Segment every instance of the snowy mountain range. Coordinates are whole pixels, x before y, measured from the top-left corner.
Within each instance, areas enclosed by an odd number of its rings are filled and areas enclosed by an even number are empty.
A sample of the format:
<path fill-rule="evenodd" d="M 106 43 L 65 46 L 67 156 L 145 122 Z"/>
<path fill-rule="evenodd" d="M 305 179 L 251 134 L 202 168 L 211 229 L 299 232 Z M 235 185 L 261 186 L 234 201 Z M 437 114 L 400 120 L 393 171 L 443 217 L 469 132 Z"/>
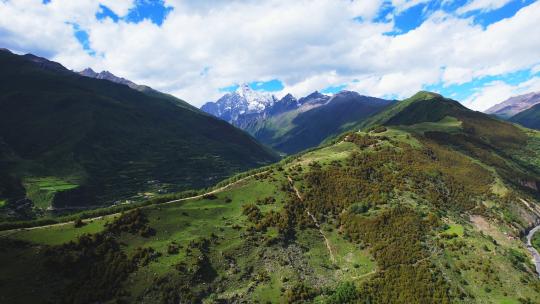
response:
<path fill-rule="evenodd" d="M 255 122 L 266 118 L 297 109 L 306 103 L 321 104 L 327 102 L 331 97 L 317 92 L 316 92 L 297 100 L 293 95 L 289 94 L 278 100 L 275 96 L 265 92 L 262 92 L 251 89 L 248 84 L 242 84 L 236 91 L 228 93 L 223 96 L 215 102 L 208 102 L 201 107 L 201 110 L 227 121 L 232 124 L 243 129 Z"/>
<path fill-rule="evenodd" d="M 233 92 L 227 93 L 215 102 L 208 102 L 201 107 L 201 110 L 227 121 L 232 124 L 240 127 L 245 121 L 265 117 L 266 111 L 274 106 L 278 101 L 276 97 L 268 93 L 256 91 L 250 88 L 248 84 L 242 84 Z"/>

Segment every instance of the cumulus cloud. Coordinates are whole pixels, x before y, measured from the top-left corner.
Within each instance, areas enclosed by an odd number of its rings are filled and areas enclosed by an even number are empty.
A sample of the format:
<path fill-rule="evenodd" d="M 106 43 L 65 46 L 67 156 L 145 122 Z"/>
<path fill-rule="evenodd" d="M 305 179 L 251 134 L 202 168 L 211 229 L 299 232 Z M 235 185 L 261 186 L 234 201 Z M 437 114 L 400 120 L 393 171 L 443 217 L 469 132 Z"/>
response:
<path fill-rule="evenodd" d="M 398 14 L 410 8 L 420 4 L 429 2 L 429 0 L 392 0 L 391 2 L 392 4 L 395 8 Z"/>
<path fill-rule="evenodd" d="M 462 14 L 477 10 L 484 11 L 491 11 L 502 7 L 512 1 L 513 0 L 471 0 L 465 5 L 459 8 L 457 11 L 460 14 Z"/>
<path fill-rule="evenodd" d="M 540 73 L 540 64 L 538 64 L 534 66 L 531 70 L 531 71 L 533 74 Z"/>
<path fill-rule="evenodd" d="M 540 77 L 533 77 L 531 79 L 515 85 L 511 85 L 502 81 L 495 81 L 488 83 L 482 87 L 477 89 L 475 93 L 465 100 L 464 104 L 472 109 L 480 111 L 486 110 L 492 106 L 504 101 L 510 97 L 527 93 L 540 91 Z"/>
<path fill-rule="evenodd" d="M 112 10 L 115 14 L 119 16 L 123 16 L 127 15 L 129 11 L 134 5 L 134 0 L 100 0 L 100 3 L 105 6 Z"/>
<path fill-rule="evenodd" d="M 60 62 L 77 71 L 89 65 L 97 70 L 106 69 L 118 75 L 175 95 L 197 105 L 220 97 L 219 89 L 236 83 L 279 79 L 285 86 L 280 95 L 290 92 L 298 96 L 327 87 L 344 84 L 367 95 L 405 97 L 426 86 L 441 82 L 445 85 L 465 83 L 476 77 L 502 74 L 531 67 L 540 63 L 537 51 L 540 47 L 540 40 L 529 38 L 540 36 L 540 1 L 523 8 L 514 17 L 483 27 L 475 24 L 472 19 L 441 12 L 432 13 L 419 27 L 402 35 L 392 36 L 385 34 L 394 30 L 394 22 L 373 22 L 382 6 L 388 5 L 388 1 L 333 0 L 265 1 L 243 0 L 212 0 L 206 1 L 166 0 L 164 5 L 174 7 L 160 27 L 147 19 L 139 23 L 115 22 L 108 18 L 97 20 L 95 14 L 100 11 L 100 4 L 108 7 L 121 17 L 135 5 L 132 0 L 113 1 L 109 0 L 53 0 L 46 6 L 35 0 L 0 1 L 0 46 L 20 52 L 33 52 Z M 90 46 L 95 52 L 94 57 L 88 54 L 73 35 L 73 23 L 88 33 Z M 393 0 L 396 15 L 424 1 L 420 0 Z M 481 8 L 498 7 L 494 3 Z"/>
<path fill-rule="evenodd" d="M 478 90 L 463 103 L 471 109 L 482 111 L 487 109 L 493 105 L 501 102 L 505 100 L 514 95 L 515 89 L 514 87 L 502 81 L 495 81 L 487 84 Z"/>
<path fill-rule="evenodd" d="M 469 68 L 457 67 L 449 67 L 444 70 L 443 76 L 443 80 L 446 85 L 457 84 L 462 84 L 471 81 L 473 78 L 474 72 L 473 70 Z"/>

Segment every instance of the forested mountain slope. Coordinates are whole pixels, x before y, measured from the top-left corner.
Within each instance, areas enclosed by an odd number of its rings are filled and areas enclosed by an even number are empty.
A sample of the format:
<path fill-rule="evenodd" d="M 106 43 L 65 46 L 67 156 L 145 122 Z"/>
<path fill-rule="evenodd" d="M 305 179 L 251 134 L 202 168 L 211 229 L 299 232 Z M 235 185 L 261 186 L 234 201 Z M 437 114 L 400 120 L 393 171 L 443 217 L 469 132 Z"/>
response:
<path fill-rule="evenodd" d="M 509 119 L 509 120 L 513 122 L 518 123 L 526 127 L 535 129 L 540 130 L 540 105 L 536 105 L 524 111 L 517 114 Z"/>
<path fill-rule="evenodd" d="M 80 207 L 110 204 L 117 200 L 151 195 L 158 192 L 179 190 L 210 185 L 231 174 L 275 161 L 277 156 L 258 143 L 246 133 L 173 97 L 153 90 L 143 93 L 121 84 L 81 76 L 66 69 L 59 64 L 31 55 L 19 56 L 6 51 L 0 51 L 0 147 L 0 207 L 4 214 L 23 217 L 33 217 L 51 208 Z"/>

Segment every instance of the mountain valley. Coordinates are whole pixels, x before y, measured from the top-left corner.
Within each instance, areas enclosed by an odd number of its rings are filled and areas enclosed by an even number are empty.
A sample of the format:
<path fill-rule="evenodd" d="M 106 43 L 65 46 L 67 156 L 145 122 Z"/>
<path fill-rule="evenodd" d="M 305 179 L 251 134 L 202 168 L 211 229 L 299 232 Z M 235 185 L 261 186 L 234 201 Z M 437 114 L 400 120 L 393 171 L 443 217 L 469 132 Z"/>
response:
<path fill-rule="evenodd" d="M 25 220 L 47 216 L 52 212 L 68 209 L 94 208 L 115 203 L 145 200 L 158 194 L 209 186 L 235 173 L 276 161 L 278 156 L 243 132 L 218 119 L 213 118 L 181 100 L 146 87 L 143 91 L 135 90 L 124 84 L 81 76 L 54 62 L 31 55 L 18 56 L 7 51 L 0 51 L 0 63 L 3 68 L 0 84 L 2 93 L 0 99 L 0 185 L 1 217 L 10 220 Z"/>

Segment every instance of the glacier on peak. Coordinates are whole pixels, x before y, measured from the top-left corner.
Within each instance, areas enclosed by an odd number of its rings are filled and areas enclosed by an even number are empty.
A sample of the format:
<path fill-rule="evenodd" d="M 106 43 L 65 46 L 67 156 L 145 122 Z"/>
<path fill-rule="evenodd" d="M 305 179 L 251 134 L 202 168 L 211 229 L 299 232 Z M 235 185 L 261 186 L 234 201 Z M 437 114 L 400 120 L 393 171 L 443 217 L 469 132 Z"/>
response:
<path fill-rule="evenodd" d="M 220 118 L 235 124 L 241 115 L 252 115 L 256 116 L 263 113 L 267 109 L 273 106 L 277 102 L 277 98 L 273 95 L 269 93 L 254 90 L 247 84 L 243 82 L 235 91 L 227 93 L 215 102 L 209 102 L 202 106 L 201 109 L 206 112 Z"/>

